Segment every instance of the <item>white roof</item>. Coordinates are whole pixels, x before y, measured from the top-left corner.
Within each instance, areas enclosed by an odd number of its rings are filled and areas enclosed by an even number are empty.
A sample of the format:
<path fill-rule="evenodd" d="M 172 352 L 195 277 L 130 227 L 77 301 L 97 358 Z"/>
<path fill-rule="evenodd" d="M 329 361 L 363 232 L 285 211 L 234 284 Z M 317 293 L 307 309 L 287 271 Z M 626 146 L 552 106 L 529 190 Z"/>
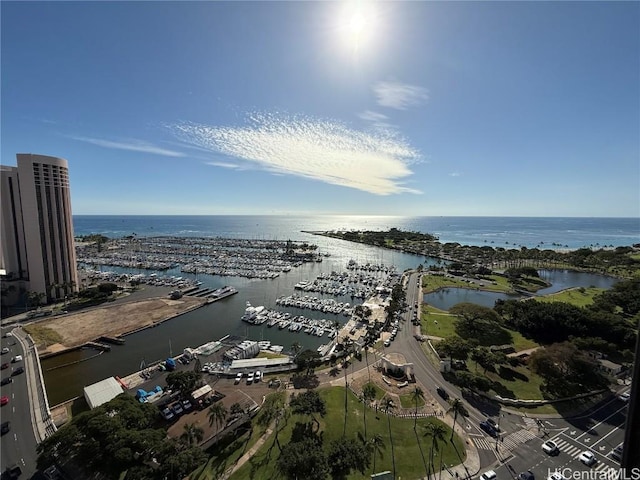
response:
<path fill-rule="evenodd" d="M 283 357 L 279 358 L 257 358 L 247 359 L 233 360 L 230 368 L 233 370 L 238 369 L 260 368 L 264 368 L 283 365 L 293 363 L 289 357 Z"/>
<path fill-rule="evenodd" d="M 88 386 L 84 387 L 84 395 L 90 408 L 92 409 L 108 402 L 123 392 L 123 389 L 119 382 L 113 377 L 110 377 L 106 379 Z"/>

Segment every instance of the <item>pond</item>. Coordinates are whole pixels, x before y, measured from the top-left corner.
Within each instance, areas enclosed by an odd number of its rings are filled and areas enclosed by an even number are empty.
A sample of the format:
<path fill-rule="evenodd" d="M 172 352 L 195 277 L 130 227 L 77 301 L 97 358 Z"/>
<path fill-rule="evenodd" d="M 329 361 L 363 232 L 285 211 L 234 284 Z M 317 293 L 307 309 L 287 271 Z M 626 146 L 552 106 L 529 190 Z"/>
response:
<path fill-rule="evenodd" d="M 465 302 L 478 304 L 492 309 L 496 300 L 501 299 L 505 300 L 522 298 L 522 295 L 508 295 L 504 293 L 491 292 L 462 288 L 451 287 L 423 295 L 423 301 L 439 309 L 448 310 L 456 304 Z M 610 288 L 619 280 L 612 277 L 597 274 L 578 272 L 566 270 L 539 270 L 540 277 L 546 281 L 552 283 L 551 287 L 540 290 L 537 295 L 545 295 L 558 292 L 568 288 L 593 286 L 606 289 Z"/>

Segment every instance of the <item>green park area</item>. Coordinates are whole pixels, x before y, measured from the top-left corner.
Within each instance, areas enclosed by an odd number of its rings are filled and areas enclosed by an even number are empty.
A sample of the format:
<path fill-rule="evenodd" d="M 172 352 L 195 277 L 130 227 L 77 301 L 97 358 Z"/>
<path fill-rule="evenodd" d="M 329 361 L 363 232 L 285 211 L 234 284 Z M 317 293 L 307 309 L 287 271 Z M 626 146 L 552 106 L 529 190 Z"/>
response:
<path fill-rule="evenodd" d="M 433 471 L 439 471 L 440 467 L 457 465 L 465 460 L 465 446 L 457 434 L 450 443 L 451 429 L 437 418 L 418 418 L 414 429 L 414 419 L 388 416 L 380 410 L 365 407 L 351 391 L 341 387 L 331 387 L 317 390 L 327 406 L 324 415 L 317 414 L 310 415 L 294 413 L 287 407 L 279 424 L 277 439 L 274 433 L 270 434 L 254 455 L 230 477 L 230 480 L 283 478 L 278 468 L 278 459 L 288 444 L 306 428 L 305 435 L 322 439 L 323 449 L 328 450 L 333 443 L 343 439 L 350 443 L 366 444 L 371 445 L 370 462 L 363 472 L 356 471 L 344 477 L 350 479 L 368 479 L 372 472 L 393 471 L 394 460 L 397 478 L 418 478 L 426 475 L 425 466 L 433 465 Z M 190 480 L 210 480 L 218 478 L 245 452 L 249 449 L 266 430 L 267 426 L 258 416 L 252 421 L 252 428 L 233 440 L 214 448 L 207 464 L 190 475 Z M 435 434 L 437 447 L 430 457 Z M 309 452 L 309 462 L 313 455 Z"/>
<path fill-rule="evenodd" d="M 605 289 L 593 287 L 582 288 L 575 288 L 564 290 L 560 292 L 539 297 L 536 297 L 536 301 L 547 302 L 563 302 L 580 307 L 584 307 L 593 304 L 595 297 L 605 291 Z"/>

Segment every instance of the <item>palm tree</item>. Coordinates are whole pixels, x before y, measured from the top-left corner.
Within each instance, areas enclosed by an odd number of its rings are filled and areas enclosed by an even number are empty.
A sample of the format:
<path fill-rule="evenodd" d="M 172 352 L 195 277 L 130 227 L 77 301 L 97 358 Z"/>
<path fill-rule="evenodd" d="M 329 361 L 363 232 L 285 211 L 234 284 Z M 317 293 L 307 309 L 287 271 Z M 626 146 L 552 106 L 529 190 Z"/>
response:
<path fill-rule="evenodd" d="M 220 426 L 225 421 L 228 413 L 226 407 L 221 403 L 215 403 L 209 408 L 208 413 L 209 424 L 211 427 L 215 423 L 218 430 Z"/>
<path fill-rule="evenodd" d="M 296 358 L 299 353 L 302 349 L 302 347 L 300 343 L 296 341 L 291 346 L 291 350 L 293 354 L 293 357 Z"/>
<path fill-rule="evenodd" d="M 419 387 L 416 386 L 414 390 L 412 391 L 411 396 L 412 400 L 415 402 L 414 423 L 414 431 L 417 427 L 417 414 L 418 402 L 420 399 L 424 401 L 424 394 L 423 390 Z"/>
<path fill-rule="evenodd" d="M 386 398 L 383 404 L 383 410 L 384 410 L 388 420 L 388 425 L 390 440 L 392 458 L 393 472 L 393 478 L 396 478 L 396 470 L 395 461 L 394 448 L 391 430 L 390 419 L 391 418 L 390 411 L 394 410 L 395 406 L 391 398 Z"/>
<path fill-rule="evenodd" d="M 380 455 L 383 459 L 383 451 L 385 448 L 385 444 L 381 434 L 377 433 L 367 441 L 369 446 L 373 454 L 373 466 L 372 473 L 376 473 L 375 472 L 376 457 L 379 452 Z"/>
<path fill-rule="evenodd" d="M 366 410 L 370 403 L 376 396 L 376 391 L 372 384 L 368 383 L 363 388 L 362 394 L 363 400 L 363 406 L 364 428 L 364 436 L 366 440 L 367 434 L 367 429 L 366 431 L 367 426 L 366 419 Z"/>
<path fill-rule="evenodd" d="M 425 436 L 430 436 L 432 439 L 432 443 L 430 451 L 430 462 L 431 468 L 435 474 L 435 469 L 433 463 L 433 458 L 434 450 L 438 450 L 438 442 L 443 441 L 444 443 L 445 439 L 446 429 L 444 425 L 440 423 L 430 423 L 425 426 Z"/>
<path fill-rule="evenodd" d="M 204 436 L 204 430 L 200 427 L 193 423 L 186 423 L 184 426 L 184 430 L 180 437 L 188 446 L 190 446 L 195 443 L 198 443 L 203 440 Z"/>
<path fill-rule="evenodd" d="M 454 434 L 456 422 L 458 414 L 462 414 L 463 416 L 466 409 L 463 403 L 459 398 L 456 398 L 451 401 L 451 405 L 448 412 L 454 412 L 454 420 L 451 434 L 450 441 L 453 441 Z"/>

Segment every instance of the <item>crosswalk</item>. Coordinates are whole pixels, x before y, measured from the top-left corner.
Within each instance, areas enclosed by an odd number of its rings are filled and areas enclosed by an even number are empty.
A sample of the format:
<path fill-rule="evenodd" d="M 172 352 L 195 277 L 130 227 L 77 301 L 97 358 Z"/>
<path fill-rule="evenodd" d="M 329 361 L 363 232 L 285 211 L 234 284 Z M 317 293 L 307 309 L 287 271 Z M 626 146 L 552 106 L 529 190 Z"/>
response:
<path fill-rule="evenodd" d="M 609 480 L 617 480 L 619 476 L 619 470 L 611 467 L 603 462 L 599 461 L 590 469 L 593 471 L 598 472 L 598 478 Z M 575 459 L 577 459 L 582 452 L 586 450 L 584 447 L 579 447 L 567 441 L 560 438 L 556 438 L 553 440 L 557 445 L 561 452 L 565 453 Z"/>
<path fill-rule="evenodd" d="M 499 450 L 503 450 L 506 449 L 511 450 L 524 443 L 536 437 L 536 435 L 527 430 L 520 430 L 510 434 L 497 441 Z M 496 450 L 496 439 L 485 437 L 482 438 L 474 438 L 473 440 L 477 448 L 488 450 Z"/>

